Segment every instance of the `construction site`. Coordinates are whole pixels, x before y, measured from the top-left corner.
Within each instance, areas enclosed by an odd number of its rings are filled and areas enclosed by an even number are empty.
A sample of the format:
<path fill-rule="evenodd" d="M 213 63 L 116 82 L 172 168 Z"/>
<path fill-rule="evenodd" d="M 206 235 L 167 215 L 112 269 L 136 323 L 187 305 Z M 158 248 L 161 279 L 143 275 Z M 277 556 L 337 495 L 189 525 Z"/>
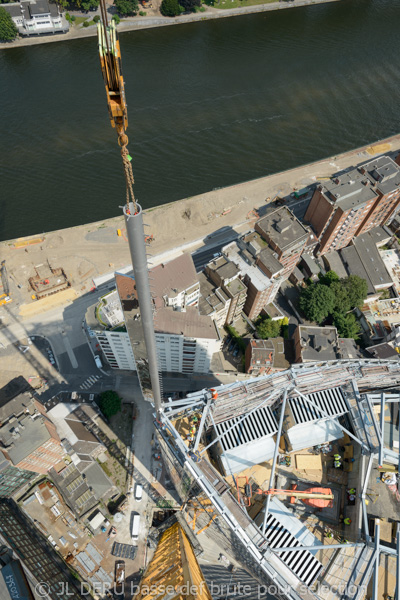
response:
<path fill-rule="evenodd" d="M 399 498 L 396 475 L 399 461 L 398 405 L 400 398 L 400 367 L 387 361 L 363 360 L 295 366 L 286 371 L 191 394 L 187 398 L 166 403 L 155 423 L 163 457 L 182 503 L 179 518 L 170 516 L 170 534 L 163 528 L 155 558 L 164 551 L 164 567 L 155 572 L 151 561 L 141 583 L 172 581 L 167 574 L 173 563 L 178 570 L 176 558 L 171 555 L 171 535 L 178 535 L 176 529 L 197 534 L 195 551 L 199 565 L 212 562 L 210 544 L 220 552 L 219 560 L 233 573 L 239 570 L 250 575 L 257 588 L 277 598 L 316 599 L 347 598 L 353 600 L 398 597 L 396 582 L 399 570 Z"/>

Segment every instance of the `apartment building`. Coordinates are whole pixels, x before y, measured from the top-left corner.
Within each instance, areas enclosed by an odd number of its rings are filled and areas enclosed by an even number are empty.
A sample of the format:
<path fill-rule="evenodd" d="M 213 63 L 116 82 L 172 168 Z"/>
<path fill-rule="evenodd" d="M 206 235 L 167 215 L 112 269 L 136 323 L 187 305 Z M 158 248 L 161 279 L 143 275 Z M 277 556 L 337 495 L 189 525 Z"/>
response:
<path fill-rule="evenodd" d="M 279 274 L 287 280 L 290 275 L 299 261 L 302 254 L 305 249 L 310 236 L 309 232 L 287 207 L 271 208 L 266 216 L 257 221 L 255 225 L 255 231 L 260 235 L 262 239 L 268 246 L 263 248 L 259 254 L 259 261 L 260 266 L 268 276 L 272 276 L 274 272 L 279 272 Z"/>
<path fill-rule="evenodd" d="M 156 307 L 163 306 L 171 307 L 175 309 L 197 306 L 199 301 L 200 293 L 200 286 L 195 267 L 191 255 L 184 254 L 169 262 L 155 267 L 151 271 L 152 292 Z"/>
<path fill-rule="evenodd" d="M 190 294 L 182 295 L 182 305 L 174 307 L 169 304 L 167 293 L 163 299 L 156 297 L 154 301 L 155 305 L 154 322 L 159 363 L 161 371 L 168 371 L 184 373 L 204 373 L 208 372 L 213 352 L 220 350 L 221 342 L 217 327 L 214 321 L 210 316 L 200 315 L 196 306 L 187 306 L 186 301 L 191 302 L 193 297 L 189 287 Z M 145 357 L 145 347 L 140 315 L 140 310 L 135 287 L 135 281 L 132 276 L 117 274 L 116 279 L 117 289 L 120 299 L 124 316 L 124 320 L 134 356 L 136 365 L 140 364 L 142 368 L 146 368 Z M 154 289 L 161 288 L 154 277 Z M 198 301 L 200 286 L 195 291 Z"/>
<path fill-rule="evenodd" d="M 329 181 L 318 186 L 312 198 L 304 219 L 311 224 L 319 240 L 319 254 L 346 247 L 354 237 L 366 232 L 373 228 L 384 224 L 393 216 L 399 204 L 400 188 L 400 168 L 390 157 L 382 156 L 347 172 L 337 175 Z"/>
<path fill-rule="evenodd" d="M 231 304 L 231 300 L 223 290 L 215 285 L 207 276 L 204 272 L 199 274 L 200 290 L 199 310 L 200 314 L 211 317 L 216 323 L 219 328 L 222 328 L 226 323 L 229 310 Z"/>
<path fill-rule="evenodd" d="M 117 290 L 113 290 L 87 309 L 85 317 L 86 325 L 90 336 L 94 335 L 107 361 L 111 368 L 123 370 L 135 370 L 136 366 L 135 359 L 125 325 L 124 316 L 119 296 Z M 120 276 L 116 273 L 116 278 Z"/>
<path fill-rule="evenodd" d="M 230 301 L 224 324 L 232 324 L 239 318 L 243 310 L 247 295 L 247 288 L 241 278 L 242 273 L 238 267 L 232 262 L 227 260 L 223 255 L 207 263 L 205 270 L 207 277 L 227 296 Z"/>
<path fill-rule="evenodd" d="M 158 358 L 161 371 L 176 372 L 185 374 L 198 373 L 207 373 L 210 369 L 212 355 L 221 349 L 221 340 L 216 323 L 211 317 L 202 315 L 194 308 L 189 308 L 184 312 L 175 311 L 165 308 L 157 311 L 155 315 L 155 328 Z"/>
<path fill-rule="evenodd" d="M 264 307 L 275 299 L 283 279 L 280 275 L 280 270 L 276 272 L 269 278 L 260 267 L 260 263 L 246 248 L 244 243 L 239 240 L 229 244 L 221 249 L 225 258 L 233 263 L 243 274 L 243 281 L 247 288 L 247 295 L 243 310 L 250 319 L 255 319 L 261 312 Z"/>

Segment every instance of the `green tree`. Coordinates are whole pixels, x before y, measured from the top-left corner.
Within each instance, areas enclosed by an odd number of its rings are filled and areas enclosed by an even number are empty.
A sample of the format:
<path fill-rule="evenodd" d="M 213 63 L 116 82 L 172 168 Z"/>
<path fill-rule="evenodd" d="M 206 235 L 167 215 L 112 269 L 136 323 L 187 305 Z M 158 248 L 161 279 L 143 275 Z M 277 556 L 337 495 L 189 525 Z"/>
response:
<path fill-rule="evenodd" d="M 194 11 L 196 7 L 200 7 L 201 5 L 201 0 L 179 0 L 179 3 L 185 11 Z"/>
<path fill-rule="evenodd" d="M 351 308 L 358 307 L 362 306 L 367 296 L 368 288 L 366 280 L 356 275 L 351 275 L 346 278 L 341 280 L 347 292 L 350 302 Z"/>
<path fill-rule="evenodd" d="M 101 393 L 100 398 L 100 408 L 106 418 L 108 418 L 117 413 L 121 410 L 121 399 L 116 391 L 108 390 Z"/>
<path fill-rule="evenodd" d="M 263 339 L 274 338 L 279 336 L 281 327 L 280 321 L 276 321 L 271 319 L 265 319 L 257 325 L 257 333 L 259 338 Z"/>
<path fill-rule="evenodd" d="M 348 338 L 358 339 L 360 332 L 360 327 L 353 313 L 346 314 L 340 313 L 335 313 L 333 316 L 333 324 L 337 329 L 339 337 Z"/>
<path fill-rule="evenodd" d="M 308 320 L 320 323 L 326 319 L 333 310 L 335 301 L 334 295 L 330 287 L 326 287 L 328 286 L 319 283 L 307 287 L 302 290 L 299 301 L 299 308 L 305 315 Z"/>
<path fill-rule="evenodd" d="M 13 41 L 17 37 L 18 31 L 10 15 L 4 8 L 0 7 L 0 41 Z"/>
<path fill-rule="evenodd" d="M 178 0 L 162 0 L 161 7 L 160 6 L 161 13 L 164 17 L 165 16 L 173 17 L 180 14 L 182 10 L 179 3 L 178 4 Z"/>
<path fill-rule="evenodd" d="M 79 5 L 82 10 L 87 12 L 92 9 L 97 9 L 99 5 L 99 0 L 79 0 Z"/>
<path fill-rule="evenodd" d="M 341 313 L 345 313 L 349 311 L 354 308 L 351 304 L 349 296 L 347 291 L 341 280 L 331 282 L 330 288 L 334 295 L 334 312 Z"/>
<path fill-rule="evenodd" d="M 114 4 L 116 8 L 119 15 L 124 16 L 135 15 L 139 9 L 138 0 L 115 0 Z"/>
<path fill-rule="evenodd" d="M 113 22 L 114 20 L 117 26 L 119 24 L 121 20 L 119 16 L 118 15 L 114 15 L 112 18 Z"/>
<path fill-rule="evenodd" d="M 321 274 L 319 275 L 320 283 L 329 286 L 334 282 L 339 281 L 339 276 L 333 270 L 329 270 L 325 275 Z"/>
<path fill-rule="evenodd" d="M 93 18 L 93 20 L 96 24 L 97 23 L 100 21 L 100 17 L 99 15 L 95 15 Z"/>

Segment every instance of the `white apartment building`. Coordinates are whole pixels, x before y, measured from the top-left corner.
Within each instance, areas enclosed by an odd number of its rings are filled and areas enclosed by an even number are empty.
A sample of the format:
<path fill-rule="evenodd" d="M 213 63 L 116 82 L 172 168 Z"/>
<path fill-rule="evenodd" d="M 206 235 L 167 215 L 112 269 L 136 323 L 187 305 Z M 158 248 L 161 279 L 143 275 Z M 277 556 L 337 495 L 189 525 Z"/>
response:
<path fill-rule="evenodd" d="M 156 307 L 169 306 L 175 309 L 198 306 L 200 294 L 200 286 L 192 257 L 188 254 L 184 254 L 167 263 L 159 265 L 151 270 L 151 274 L 153 291 Z"/>
<path fill-rule="evenodd" d="M 110 366 L 115 369 L 128 370 L 136 370 L 136 365 L 134 356 L 128 333 L 124 332 L 103 331 L 101 332 L 95 332 L 97 340 L 106 359 Z"/>
<path fill-rule="evenodd" d="M 22 0 L 21 2 L 2 4 L 2 6 L 10 15 L 17 28 L 19 33 L 26 36 L 53 33 L 62 33 L 69 30 L 69 24 L 59 11 L 57 4 L 50 3 L 46 0 Z"/>
<path fill-rule="evenodd" d="M 216 324 L 212 318 L 208 316 L 200 315 L 196 308 L 189 308 L 184 312 L 175 311 L 170 308 L 165 308 L 157 311 L 155 318 L 156 341 L 160 367 L 161 371 L 178 372 L 185 374 L 198 373 L 205 373 L 209 371 L 213 354 L 221 349 L 221 339 Z"/>

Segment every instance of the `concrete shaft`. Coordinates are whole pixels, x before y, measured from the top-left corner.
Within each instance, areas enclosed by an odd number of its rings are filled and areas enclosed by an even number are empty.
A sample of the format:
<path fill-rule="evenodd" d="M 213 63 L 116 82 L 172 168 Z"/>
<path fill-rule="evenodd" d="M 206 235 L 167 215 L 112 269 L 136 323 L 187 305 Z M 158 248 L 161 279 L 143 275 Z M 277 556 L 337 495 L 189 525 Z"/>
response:
<path fill-rule="evenodd" d="M 142 212 L 141 206 L 137 204 L 137 213 L 134 212 L 134 204 L 129 202 L 129 211 L 126 205 L 123 209 L 129 245 L 137 292 L 145 343 L 147 352 L 149 369 L 151 384 L 155 407 L 158 415 L 161 411 L 161 392 L 154 326 L 153 313 L 153 304 L 150 289 L 148 268 Z"/>

